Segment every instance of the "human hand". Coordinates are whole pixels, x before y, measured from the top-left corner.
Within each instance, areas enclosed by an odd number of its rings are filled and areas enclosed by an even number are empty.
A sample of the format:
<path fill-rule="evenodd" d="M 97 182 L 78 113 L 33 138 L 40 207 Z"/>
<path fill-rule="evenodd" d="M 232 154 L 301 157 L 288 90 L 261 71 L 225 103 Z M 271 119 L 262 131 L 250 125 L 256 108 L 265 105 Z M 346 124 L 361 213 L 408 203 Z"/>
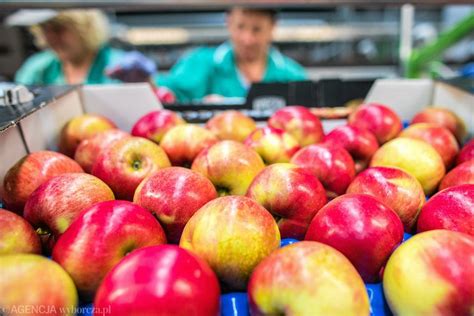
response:
<path fill-rule="evenodd" d="M 140 82 L 149 81 L 151 76 L 155 73 L 157 69 L 155 64 L 152 60 L 141 53 L 137 51 L 132 51 L 130 52 L 126 52 L 114 65 L 107 68 L 105 73 L 111 78 L 120 80 L 124 82 Z"/>

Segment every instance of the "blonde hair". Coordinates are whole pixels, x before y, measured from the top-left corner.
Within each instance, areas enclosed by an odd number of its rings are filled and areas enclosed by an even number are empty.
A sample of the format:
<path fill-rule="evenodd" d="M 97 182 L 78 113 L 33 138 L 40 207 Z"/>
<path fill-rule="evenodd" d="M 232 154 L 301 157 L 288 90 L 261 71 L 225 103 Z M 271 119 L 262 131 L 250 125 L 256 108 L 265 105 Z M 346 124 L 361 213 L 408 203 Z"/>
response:
<path fill-rule="evenodd" d="M 76 32 L 87 50 L 93 52 L 98 50 L 109 38 L 109 27 L 107 18 L 100 10 L 92 9 L 73 9 L 60 11 L 57 16 L 44 23 L 53 23 L 62 26 L 67 26 L 71 28 Z M 35 44 L 41 48 L 48 47 L 43 31 L 39 24 L 31 27 L 31 31 L 35 38 Z"/>

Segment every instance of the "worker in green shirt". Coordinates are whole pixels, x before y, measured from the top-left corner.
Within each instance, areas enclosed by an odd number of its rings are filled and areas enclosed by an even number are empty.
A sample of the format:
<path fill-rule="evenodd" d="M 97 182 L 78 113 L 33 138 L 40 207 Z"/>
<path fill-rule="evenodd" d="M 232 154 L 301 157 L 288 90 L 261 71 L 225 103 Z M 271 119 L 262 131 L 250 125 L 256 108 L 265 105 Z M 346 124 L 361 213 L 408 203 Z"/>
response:
<path fill-rule="evenodd" d="M 271 45 L 274 30 L 276 22 L 275 12 L 271 10 L 235 7 L 227 13 L 227 26 L 231 39 L 216 48 L 205 47 L 196 49 L 185 56 L 174 65 L 168 75 L 158 75 L 155 80 L 159 86 L 165 86 L 172 90 L 180 101 L 185 102 L 218 96 L 229 97 L 245 97 L 251 84 L 255 82 L 286 82 L 308 79 L 302 66 L 284 55 Z"/>

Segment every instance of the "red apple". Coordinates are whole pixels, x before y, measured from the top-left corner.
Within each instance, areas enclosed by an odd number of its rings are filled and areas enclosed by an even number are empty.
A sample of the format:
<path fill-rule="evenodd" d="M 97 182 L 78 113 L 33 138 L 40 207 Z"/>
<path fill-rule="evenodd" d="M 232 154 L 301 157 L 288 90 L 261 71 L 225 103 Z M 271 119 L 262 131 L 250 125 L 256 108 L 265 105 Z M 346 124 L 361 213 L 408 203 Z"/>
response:
<path fill-rule="evenodd" d="M 12 212 L 0 208 L 0 256 L 17 253 L 32 253 L 41 254 L 41 246 L 40 239 L 31 225 L 22 217 Z"/>
<path fill-rule="evenodd" d="M 159 144 L 162 138 L 167 131 L 176 125 L 185 124 L 185 121 L 177 114 L 171 111 L 167 110 L 157 110 L 149 113 L 140 118 L 134 125 L 132 128 L 131 133 L 133 136 L 146 138 L 155 142 Z"/>
<path fill-rule="evenodd" d="M 165 233 L 158 222 L 149 211 L 128 201 L 108 201 L 98 203 L 84 210 L 65 232 L 60 237 L 54 247 L 52 255 L 53 260 L 59 263 L 72 278 L 83 301 L 92 300 L 98 287 L 107 273 L 126 255 L 137 249 L 166 243 Z"/>
<path fill-rule="evenodd" d="M 474 308 L 474 237 L 465 234 L 444 230 L 436 230 L 415 235 L 399 247 L 390 258 L 385 269 L 383 286 L 386 299 L 390 308 L 395 315 L 472 315 Z"/>
<path fill-rule="evenodd" d="M 431 123 L 418 123 L 410 126 L 401 132 L 399 136 L 417 139 L 424 141 L 431 145 L 440 155 L 447 169 L 454 163 L 459 147 L 456 139 L 448 129 Z"/>
<path fill-rule="evenodd" d="M 268 121 L 268 125 L 271 127 L 283 129 L 295 138 L 302 147 L 312 144 L 318 143 L 323 140 L 324 136 L 322 125 L 318 117 L 312 113 L 308 108 L 301 106 L 287 106 L 287 107 L 280 109 L 273 114 Z"/>
<path fill-rule="evenodd" d="M 380 145 L 396 137 L 402 129 L 402 124 L 398 115 L 390 108 L 384 105 L 375 103 L 370 103 L 359 106 L 349 117 L 347 122 L 351 125 L 366 129 L 374 134 Z"/>
<path fill-rule="evenodd" d="M 96 311 L 94 315 L 102 315 L 97 311 L 110 309 L 110 313 L 117 316 L 168 315 L 184 316 L 193 315 L 218 315 L 220 290 L 218 281 L 214 273 L 204 261 L 186 250 L 173 245 L 161 245 L 138 249 L 123 259 L 105 278 L 98 290 L 94 304 Z"/>
<path fill-rule="evenodd" d="M 460 164 L 453 169 L 445 175 L 440 184 L 439 189 L 440 191 L 445 189 L 451 187 L 463 184 L 474 184 L 474 159 L 473 159 Z"/>
<path fill-rule="evenodd" d="M 422 209 L 417 224 L 418 232 L 440 229 L 445 229 L 465 233 L 474 237 L 474 184 L 465 184 L 460 186 L 451 187 L 439 192 L 429 199 L 429 200 Z"/>
<path fill-rule="evenodd" d="M 277 224 L 269 212 L 253 200 L 242 196 L 227 196 L 210 201 L 194 214 L 185 226 L 180 242 L 180 246 L 193 252 L 205 260 L 216 273 L 225 286 L 231 289 L 244 290 L 251 273 L 257 264 L 280 246 L 280 235 Z"/>
<path fill-rule="evenodd" d="M 396 167 L 401 169 L 413 176 L 420 182 L 426 195 L 431 195 L 436 189 L 439 183 L 445 174 L 445 167 L 442 158 L 432 146 L 423 141 L 410 138 L 397 138 L 383 145 L 373 156 L 370 165 L 372 167 L 379 166 Z"/>
<path fill-rule="evenodd" d="M 92 114 L 85 114 L 74 118 L 67 122 L 60 132 L 59 149 L 60 152 L 70 157 L 74 157 L 76 149 L 82 140 L 89 138 L 101 132 L 117 128 L 115 124 L 107 118 L 100 115 Z"/>
<path fill-rule="evenodd" d="M 100 153 L 106 148 L 116 141 L 123 139 L 130 136 L 129 134 L 117 129 L 105 131 L 82 141 L 77 148 L 74 157 L 75 161 L 83 168 L 85 172 L 90 173 L 95 162 Z"/>
<path fill-rule="evenodd" d="M 78 216 L 82 210 L 96 203 L 104 201 L 113 200 L 114 196 L 112 190 L 103 182 L 99 179 L 91 175 L 83 173 L 69 173 L 54 177 L 44 183 L 33 192 L 25 205 L 24 216 L 39 232 L 45 240 L 46 248 L 51 248 L 57 239 L 70 225 Z"/>
<path fill-rule="evenodd" d="M 391 254 L 402 241 L 403 237 L 403 225 L 396 213 L 390 208 L 370 195 L 360 194 L 347 194 L 331 201 L 319 211 L 313 219 L 306 234 L 305 239 L 321 242 L 333 247 L 343 253 L 355 267 L 365 282 L 377 282 L 384 266 Z"/>
<path fill-rule="evenodd" d="M 253 272 L 249 282 L 248 292 L 251 315 L 369 315 L 369 299 L 362 279 L 349 261 L 338 251 L 331 247 L 317 242 L 303 241 L 278 249 L 260 263 Z"/>
<path fill-rule="evenodd" d="M 250 186 L 247 192 L 247 196 L 255 200 L 276 217 L 280 232 L 282 238 L 288 238 L 303 239 L 307 229 L 313 217 L 327 201 L 324 189 L 317 177 L 309 170 L 297 166 L 292 164 L 275 164 L 267 167 L 259 173 Z"/>
<path fill-rule="evenodd" d="M 448 109 L 437 107 L 428 107 L 414 116 L 410 124 L 421 123 L 432 123 L 437 125 L 442 126 L 450 130 L 459 142 L 462 143 L 466 135 L 466 128 L 464 122 L 457 114 L 452 111 Z"/>
<path fill-rule="evenodd" d="M 159 170 L 148 177 L 138 186 L 134 196 L 134 203 L 146 208 L 156 216 L 165 229 L 168 241 L 178 244 L 184 227 L 193 214 L 205 204 L 217 197 L 217 193 L 212 183 L 207 178 L 200 174 L 191 170 L 179 167 L 171 167 Z"/>
<path fill-rule="evenodd" d="M 235 195 L 245 195 L 250 184 L 255 177 L 265 166 L 260 156 L 255 151 L 241 143 L 227 140 L 229 141 L 221 141 L 210 147 L 204 150 L 197 156 L 192 165 L 192 170 L 199 172 L 206 177 L 213 183 L 220 195 L 224 195 L 228 194 Z"/>
<path fill-rule="evenodd" d="M 411 233 L 415 224 L 420 211 L 425 202 L 425 195 L 422 186 L 414 177 L 402 170 L 397 168 L 383 167 L 372 167 L 359 174 L 348 187 L 347 193 L 352 193 L 367 194 L 373 196 L 386 205 L 393 209 L 398 215 L 403 223 L 405 232 Z"/>
<path fill-rule="evenodd" d="M 296 153 L 300 148 L 298 142 L 289 134 L 284 131 L 285 130 L 269 127 L 263 127 L 255 130 L 245 139 L 244 144 L 253 149 L 262 157 L 263 161 L 267 164 L 280 163 L 289 162 L 294 153 Z"/>
<path fill-rule="evenodd" d="M 79 173 L 83 171 L 79 164 L 70 158 L 62 154 L 50 151 L 37 151 L 29 154 L 22 158 L 13 166 L 7 172 L 3 180 L 4 194 L 3 198 L 7 208 L 20 214 L 22 213 L 25 203 L 33 191 L 43 183 L 53 177 L 65 173 Z"/>
<path fill-rule="evenodd" d="M 117 198 L 131 201 L 137 187 L 144 178 L 161 168 L 170 167 L 170 162 L 164 150 L 158 145 L 149 140 L 139 137 L 129 137 L 115 142 L 110 146 L 104 149 L 97 158 L 92 169 L 92 174 L 107 183 L 114 192 Z"/>
<path fill-rule="evenodd" d="M 456 164 L 460 164 L 467 161 L 474 159 L 474 138 L 473 138 L 463 146 L 458 155 L 457 159 Z"/>
<path fill-rule="evenodd" d="M 189 167 L 200 152 L 206 148 L 218 142 L 218 138 L 213 133 L 206 129 L 197 125 L 189 124 L 179 125 L 172 128 L 164 135 L 160 144 L 167 154 L 170 159 L 173 166 L 180 166 Z"/>
<path fill-rule="evenodd" d="M 29 315 L 36 316 L 49 314 L 60 315 L 73 315 L 78 302 L 77 293 L 73 282 L 70 277 L 58 264 L 53 261 L 41 256 L 33 254 L 11 254 L 13 255 L 2 256 L 0 262 L 0 269 L 1 273 L 0 282 L 0 303 L 2 315 Z"/>
<path fill-rule="evenodd" d="M 375 135 L 366 129 L 355 126 L 345 125 L 334 128 L 325 138 L 323 142 L 331 146 L 341 146 L 349 152 L 355 163 L 355 168 L 357 173 L 366 168 L 369 163 L 371 158 L 379 147 L 379 145 Z"/>
<path fill-rule="evenodd" d="M 253 132 L 257 128 L 255 121 L 251 118 L 238 111 L 233 110 L 229 110 L 218 114 L 211 118 L 206 124 L 206 128 L 212 132 L 221 140 L 232 140 L 242 142 L 247 138 L 249 134 Z"/>
<path fill-rule="evenodd" d="M 305 147 L 300 150 L 292 157 L 291 162 L 304 168 L 307 168 L 313 172 L 318 178 L 326 190 L 329 198 L 344 194 L 347 188 L 355 176 L 355 167 L 353 159 L 345 149 L 339 146 L 333 146 L 326 144 L 317 144 Z"/>

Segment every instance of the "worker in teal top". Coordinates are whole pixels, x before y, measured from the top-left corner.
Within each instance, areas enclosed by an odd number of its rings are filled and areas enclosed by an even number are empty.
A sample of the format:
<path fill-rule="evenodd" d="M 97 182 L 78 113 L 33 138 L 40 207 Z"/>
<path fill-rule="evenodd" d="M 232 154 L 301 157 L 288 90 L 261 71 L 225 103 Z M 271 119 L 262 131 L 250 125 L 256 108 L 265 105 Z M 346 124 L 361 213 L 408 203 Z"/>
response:
<path fill-rule="evenodd" d="M 58 84 L 96 84 L 118 82 L 117 78 L 113 79 L 107 74 L 113 71 L 119 64 L 121 69 L 120 76 L 121 81 L 142 81 L 143 77 L 154 73 L 156 69 L 155 64 L 138 52 L 127 52 L 112 48 L 107 45 L 108 35 L 108 25 L 106 17 L 98 10 L 65 10 L 60 12 L 54 11 L 42 21 L 33 25 L 31 29 L 39 46 L 45 49 L 29 58 L 16 73 L 15 78 L 16 82 L 29 85 Z"/>
<path fill-rule="evenodd" d="M 172 90 L 181 102 L 187 102 L 217 95 L 225 97 L 246 97 L 249 86 L 254 82 L 285 82 L 303 80 L 307 78 L 306 74 L 302 66 L 284 55 L 271 45 L 275 23 L 275 12 L 271 10 L 235 7 L 227 13 L 227 26 L 230 36 L 230 41 L 224 43 L 216 48 L 199 48 L 191 52 L 180 60 L 172 68 L 169 74 L 164 76 L 158 75 L 155 80 L 159 86 L 165 86 Z"/>

